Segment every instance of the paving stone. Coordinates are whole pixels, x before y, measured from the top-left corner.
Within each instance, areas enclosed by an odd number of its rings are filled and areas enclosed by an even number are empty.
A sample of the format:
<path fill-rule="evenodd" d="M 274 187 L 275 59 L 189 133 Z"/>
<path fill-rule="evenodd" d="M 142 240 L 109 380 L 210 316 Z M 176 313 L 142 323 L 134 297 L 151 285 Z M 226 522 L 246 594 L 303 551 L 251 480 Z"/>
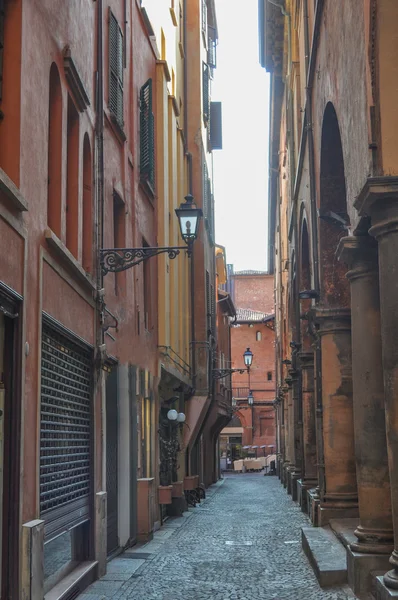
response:
<path fill-rule="evenodd" d="M 321 589 L 302 549 L 300 541 L 302 527 L 309 527 L 309 520 L 287 494 L 277 478 L 248 473 L 224 478 L 198 507 L 190 509 L 185 517 L 169 519 L 159 533 L 166 530 L 172 535 L 159 536 L 156 540 L 138 548 L 139 552 L 146 553 L 151 549 L 152 560 L 145 560 L 136 574 L 122 583 L 116 591 L 97 588 L 109 600 L 346 600 L 355 598 L 346 585 L 325 589 Z M 119 562 L 135 563 L 139 561 L 117 558 Z"/>

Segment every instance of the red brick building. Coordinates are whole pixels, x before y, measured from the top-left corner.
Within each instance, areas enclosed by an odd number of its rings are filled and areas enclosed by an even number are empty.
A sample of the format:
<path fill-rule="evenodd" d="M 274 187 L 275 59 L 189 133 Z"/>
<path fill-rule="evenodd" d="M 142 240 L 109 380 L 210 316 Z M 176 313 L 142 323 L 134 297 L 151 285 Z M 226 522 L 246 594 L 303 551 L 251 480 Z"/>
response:
<path fill-rule="evenodd" d="M 230 433 L 236 446 L 241 435 L 241 446 L 257 446 L 258 457 L 271 452 L 271 446 L 275 446 L 275 419 L 273 403 L 275 396 L 275 356 L 274 333 L 274 277 L 259 271 L 242 271 L 234 273 L 231 265 L 229 265 L 229 280 L 228 287 L 236 308 L 236 320 L 232 323 L 231 340 L 231 367 L 235 369 L 244 368 L 243 354 L 249 347 L 254 355 L 250 372 L 234 373 L 232 377 L 232 396 L 236 411 L 231 432 L 226 428 L 222 431 L 223 438 Z M 253 407 L 249 407 L 248 400 L 249 390 L 251 390 L 254 398 Z M 250 454 L 255 454 L 256 449 L 247 449 Z"/>

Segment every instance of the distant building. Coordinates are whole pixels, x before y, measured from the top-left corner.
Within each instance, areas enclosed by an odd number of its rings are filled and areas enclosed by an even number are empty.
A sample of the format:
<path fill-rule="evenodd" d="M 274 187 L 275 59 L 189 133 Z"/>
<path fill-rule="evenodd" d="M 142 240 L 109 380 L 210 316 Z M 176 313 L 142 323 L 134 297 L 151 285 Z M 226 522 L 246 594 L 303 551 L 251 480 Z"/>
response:
<path fill-rule="evenodd" d="M 253 362 L 249 373 L 232 373 L 232 401 L 234 408 L 234 416 L 231 423 L 222 430 L 221 444 L 225 443 L 225 438 L 229 437 L 230 453 L 234 458 L 241 454 L 244 446 L 258 446 L 254 449 L 246 447 L 245 454 L 253 455 L 257 452 L 258 456 L 271 453 L 271 447 L 275 448 L 275 415 L 274 406 L 276 386 L 275 381 L 274 309 L 274 277 L 262 271 L 242 271 L 234 272 L 232 265 L 228 265 L 229 278 L 227 284 L 236 307 L 236 319 L 232 322 L 231 341 L 231 367 L 235 369 L 244 368 L 243 354 L 248 347 L 253 353 Z M 253 409 L 248 405 L 249 390 L 254 398 Z"/>

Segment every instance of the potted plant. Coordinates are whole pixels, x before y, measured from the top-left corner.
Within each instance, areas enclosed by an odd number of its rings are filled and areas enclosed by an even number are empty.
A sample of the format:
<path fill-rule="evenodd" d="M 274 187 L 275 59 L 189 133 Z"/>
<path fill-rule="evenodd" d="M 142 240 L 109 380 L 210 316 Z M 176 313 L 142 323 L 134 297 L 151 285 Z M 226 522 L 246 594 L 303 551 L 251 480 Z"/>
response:
<path fill-rule="evenodd" d="M 197 475 L 192 475 L 190 476 L 185 476 L 184 479 L 184 490 L 187 491 L 196 489 L 199 485 L 199 476 Z"/>
<path fill-rule="evenodd" d="M 168 485 L 164 486 L 160 485 L 159 487 L 158 485 L 158 501 L 160 505 L 172 504 L 172 493 L 173 487 L 172 485 Z"/>
<path fill-rule="evenodd" d="M 174 498 L 181 497 L 183 494 L 184 486 L 184 482 L 182 481 L 172 482 L 172 497 Z"/>

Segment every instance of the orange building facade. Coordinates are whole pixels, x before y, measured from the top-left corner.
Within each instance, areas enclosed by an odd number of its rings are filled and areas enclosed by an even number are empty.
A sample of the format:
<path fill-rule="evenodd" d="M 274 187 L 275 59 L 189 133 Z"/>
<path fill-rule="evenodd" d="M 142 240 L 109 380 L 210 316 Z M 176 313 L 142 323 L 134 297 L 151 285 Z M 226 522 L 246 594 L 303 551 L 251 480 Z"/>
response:
<path fill-rule="evenodd" d="M 0 1 L 0 436 L 0 513 L 1 597 L 40 599 L 51 589 L 52 597 L 63 597 L 67 575 L 71 593 L 78 593 L 91 581 L 106 572 L 107 558 L 141 539 L 149 538 L 167 512 L 160 500 L 162 461 L 159 427 L 165 412 L 176 405 L 186 416 L 189 427 L 180 426 L 179 480 L 190 474 L 209 484 L 218 476 L 213 464 L 207 476 L 202 437 L 213 396 L 211 363 L 217 342 L 215 303 L 216 284 L 211 155 L 221 142 L 210 135 L 211 105 L 210 89 L 217 32 L 214 2 L 171 3 L 165 14 L 164 29 L 155 32 L 158 14 L 150 11 L 150 2 L 113 0 L 73 5 L 59 1 Z M 103 249 L 183 246 L 174 210 L 191 191 L 205 215 L 192 260 L 182 251 L 175 260 L 152 258 L 118 273 L 104 259 Z M 173 49 L 171 60 L 165 51 L 166 36 Z M 172 323 L 172 333 L 165 330 L 165 322 Z M 197 129 L 203 134 L 198 144 Z"/>

